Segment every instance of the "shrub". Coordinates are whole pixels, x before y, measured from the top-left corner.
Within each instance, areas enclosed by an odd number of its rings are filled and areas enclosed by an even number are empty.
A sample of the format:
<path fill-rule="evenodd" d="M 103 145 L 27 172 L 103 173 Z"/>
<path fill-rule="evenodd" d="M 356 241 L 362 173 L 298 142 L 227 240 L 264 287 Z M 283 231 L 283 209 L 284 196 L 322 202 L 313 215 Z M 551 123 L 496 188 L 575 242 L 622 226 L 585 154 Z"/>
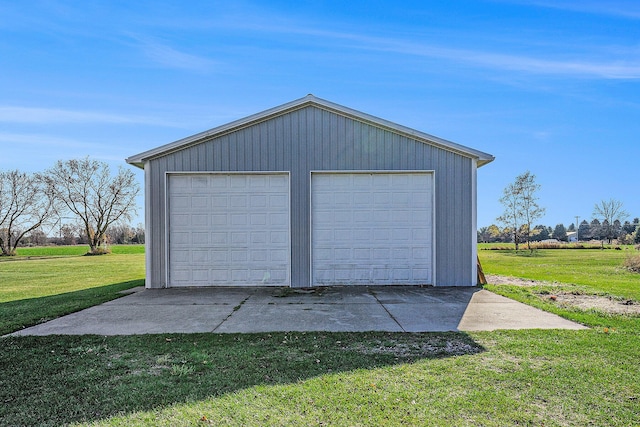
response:
<path fill-rule="evenodd" d="M 633 272 L 640 273 L 640 255 L 635 255 L 631 256 L 628 256 L 624 262 L 623 266 L 628 270 Z"/>
<path fill-rule="evenodd" d="M 99 247 L 101 248 L 97 248 L 92 251 L 90 251 L 85 254 L 87 256 L 93 256 L 110 254 L 111 252 L 111 250 L 107 248 L 103 247 Z"/>

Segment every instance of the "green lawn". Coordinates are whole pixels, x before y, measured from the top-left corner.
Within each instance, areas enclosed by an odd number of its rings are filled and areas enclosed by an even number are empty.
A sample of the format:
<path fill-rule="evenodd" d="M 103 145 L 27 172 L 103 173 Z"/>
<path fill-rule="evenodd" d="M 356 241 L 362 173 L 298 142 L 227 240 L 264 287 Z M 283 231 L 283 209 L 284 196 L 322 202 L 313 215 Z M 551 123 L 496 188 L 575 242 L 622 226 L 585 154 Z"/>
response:
<path fill-rule="evenodd" d="M 562 250 L 518 251 L 478 251 L 485 273 L 529 279 L 546 282 L 541 285 L 527 287 L 489 284 L 485 288 L 508 297 L 563 316 L 572 320 L 592 326 L 607 327 L 627 330 L 631 332 L 640 331 L 640 317 L 611 315 L 593 310 L 584 310 L 564 308 L 545 297 L 551 294 L 564 293 L 607 296 L 615 299 L 630 300 L 640 304 L 640 274 L 627 271 L 622 265 L 626 257 L 639 254 L 637 250 L 629 249 L 619 251 L 610 249 L 602 250 L 596 249 Z"/>
<path fill-rule="evenodd" d="M 46 257 L 61 256 L 84 255 L 89 251 L 89 247 L 86 245 L 76 245 L 72 246 L 55 246 L 33 247 L 21 247 L 17 249 L 17 257 L 13 258 L 11 257 L 0 259 L 0 261 L 20 260 L 25 257 Z M 113 254 L 144 254 L 144 245 L 114 245 L 109 247 Z"/>
<path fill-rule="evenodd" d="M 631 426 L 640 424 L 640 325 L 631 316 L 612 316 L 591 311 L 582 320 L 595 328 L 580 331 L 536 330 L 471 333 L 429 333 L 423 334 L 365 333 L 179 334 L 123 337 L 13 337 L 0 340 L 0 425 L 105 425 L 109 426 L 306 425 L 561 426 Z M 505 275 L 532 274 L 541 267 L 530 266 L 531 257 L 479 251 L 486 272 Z M 607 280 L 549 285 L 579 287 L 584 292 L 635 294 L 639 276 L 635 275 L 610 285 Z M 573 260 L 595 268 L 573 278 L 585 279 L 601 269 L 618 268 L 607 251 L 597 251 L 590 260 Z M 548 271 L 563 269 L 568 255 L 557 249 L 550 254 L 538 254 Z M 142 270 L 143 259 L 134 254 L 79 258 L 89 260 L 137 262 Z M 38 263 L 43 259 L 0 263 L 0 275 L 8 265 Z M 550 307 L 568 318 L 580 313 Z M 511 293 L 511 286 L 492 286 L 494 291 Z M 103 283 L 141 280 L 121 276 Z M 546 280 L 560 282 L 552 272 Z M 615 329 L 601 326 L 614 321 Z"/>
<path fill-rule="evenodd" d="M 88 251 L 86 246 L 72 246 L 68 247 L 20 248 L 16 257 L 0 257 L 0 335 L 95 305 L 122 296 L 117 292 L 137 286 L 144 286 L 144 246 L 114 246 L 112 254 L 100 256 L 81 256 Z"/>
<path fill-rule="evenodd" d="M 581 285 L 592 290 L 622 297 L 640 300 L 640 275 L 625 270 L 622 265 L 626 257 L 640 254 L 637 250 L 627 245 L 624 250 L 602 249 L 560 250 L 556 249 L 544 250 L 537 250 L 532 253 L 526 250 L 522 250 L 517 253 L 513 251 L 504 251 L 482 250 L 478 251 L 484 270 L 489 273 L 544 281 L 565 283 Z"/>

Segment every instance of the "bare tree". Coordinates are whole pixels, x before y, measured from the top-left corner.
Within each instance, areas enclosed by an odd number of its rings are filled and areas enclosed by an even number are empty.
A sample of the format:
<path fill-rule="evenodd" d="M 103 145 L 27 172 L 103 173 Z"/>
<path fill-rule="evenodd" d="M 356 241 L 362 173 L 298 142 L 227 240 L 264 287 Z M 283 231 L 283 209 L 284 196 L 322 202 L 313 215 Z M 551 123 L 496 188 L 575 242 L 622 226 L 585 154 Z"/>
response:
<path fill-rule="evenodd" d="M 499 200 L 505 208 L 503 214 L 496 220 L 505 225 L 511 232 L 517 251 L 519 248 L 520 239 L 524 237 L 527 243 L 528 249 L 531 250 L 530 242 L 533 231 L 532 224 L 544 215 L 545 209 L 539 206 L 537 200 L 536 192 L 540 189 L 540 185 L 535 183 L 535 176 L 528 171 L 516 177 L 515 181 L 507 186 L 503 191 L 503 197 Z"/>
<path fill-rule="evenodd" d="M 37 174 L 32 175 L 15 170 L 7 172 L 0 172 L 0 248 L 2 256 L 14 255 L 17 247 L 21 240 L 29 233 L 38 229 L 52 218 L 56 210 L 54 193 L 41 176 Z"/>
<path fill-rule="evenodd" d="M 20 242 L 24 245 L 35 246 L 45 246 L 48 242 L 48 238 L 45 232 L 40 229 L 33 230 Z"/>
<path fill-rule="evenodd" d="M 596 219 L 602 219 L 601 237 L 608 240 L 609 245 L 613 238 L 617 237 L 615 228 L 613 225 L 616 221 L 620 222 L 625 220 L 629 215 L 623 208 L 623 203 L 612 198 L 607 201 L 603 200 L 599 203 L 595 204 L 592 216 Z"/>
<path fill-rule="evenodd" d="M 106 236 L 109 243 L 114 244 L 130 244 L 135 236 L 135 229 L 128 224 L 124 223 L 119 223 L 113 225 L 107 232 Z"/>
<path fill-rule="evenodd" d="M 145 228 L 144 226 L 141 222 L 135 229 L 135 234 L 133 239 L 132 242 L 139 244 L 144 244 L 145 242 Z"/>
<path fill-rule="evenodd" d="M 106 253 L 106 233 L 109 226 L 115 222 L 129 220 L 136 211 L 135 199 L 140 189 L 133 172 L 119 168 L 118 175 L 112 176 L 109 167 L 106 163 L 85 158 L 78 160 L 59 161 L 46 174 L 48 181 L 55 190 L 56 196 L 62 200 L 67 209 L 78 217 L 84 229 L 92 254 Z"/>

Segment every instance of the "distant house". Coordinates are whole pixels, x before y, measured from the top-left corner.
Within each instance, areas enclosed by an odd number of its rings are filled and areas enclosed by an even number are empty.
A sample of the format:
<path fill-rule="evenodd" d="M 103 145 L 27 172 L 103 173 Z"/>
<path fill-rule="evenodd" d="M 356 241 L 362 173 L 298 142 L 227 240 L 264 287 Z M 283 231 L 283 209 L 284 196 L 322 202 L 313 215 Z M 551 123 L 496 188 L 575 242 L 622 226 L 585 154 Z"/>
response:
<path fill-rule="evenodd" d="M 578 241 L 578 232 L 574 231 L 571 231 L 566 233 L 567 235 L 567 241 L 571 243 L 579 242 Z"/>
<path fill-rule="evenodd" d="M 145 170 L 146 249 L 146 288 L 193 286 L 279 286 L 302 287 L 334 285 L 405 285 L 472 286 L 477 282 L 476 234 L 477 168 L 495 160 L 491 155 L 309 95 L 309 96 L 127 158 L 127 162 Z"/>

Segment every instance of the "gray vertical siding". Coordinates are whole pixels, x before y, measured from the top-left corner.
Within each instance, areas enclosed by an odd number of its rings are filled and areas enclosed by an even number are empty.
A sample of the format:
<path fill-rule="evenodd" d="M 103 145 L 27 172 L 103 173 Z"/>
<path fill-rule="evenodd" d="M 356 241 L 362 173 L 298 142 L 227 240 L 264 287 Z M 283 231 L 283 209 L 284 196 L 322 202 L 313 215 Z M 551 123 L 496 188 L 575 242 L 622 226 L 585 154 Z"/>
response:
<path fill-rule="evenodd" d="M 310 172 L 316 170 L 435 170 L 436 284 L 440 286 L 467 286 L 472 284 L 473 228 L 473 159 L 410 138 L 400 134 L 313 106 L 307 106 L 253 125 L 148 161 L 145 165 L 147 180 L 147 217 L 150 246 L 147 253 L 149 287 L 162 287 L 166 285 L 165 172 L 204 171 L 286 171 L 290 173 L 291 209 L 291 284 L 295 287 L 310 286 Z"/>

